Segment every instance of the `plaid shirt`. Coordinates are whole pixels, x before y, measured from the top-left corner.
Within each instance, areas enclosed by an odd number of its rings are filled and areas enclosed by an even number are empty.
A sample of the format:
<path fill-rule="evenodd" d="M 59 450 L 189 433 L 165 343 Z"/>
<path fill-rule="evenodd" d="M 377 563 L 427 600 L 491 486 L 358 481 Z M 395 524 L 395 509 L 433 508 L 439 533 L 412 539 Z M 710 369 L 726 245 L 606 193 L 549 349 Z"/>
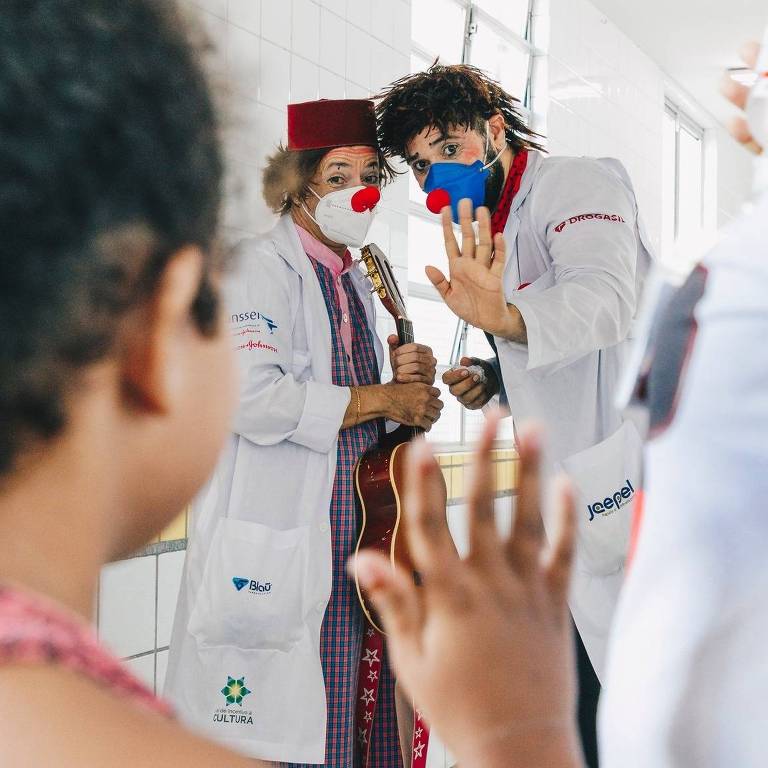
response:
<path fill-rule="evenodd" d="M 355 737 L 356 687 L 361 653 L 363 617 L 354 586 L 346 572 L 346 562 L 355 550 L 358 532 L 353 470 L 358 459 L 377 439 L 383 424 L 380 419 L 342 430 L 339 434 L 336 472 L 330 508 L 330 519 L 332 538 L 333 586 L 321 633 L 321 654 L 327 697 L 327 732 L 325 765 L 329 768 L 353 768 L 355 761 Z M 402 763 L 395 710 L 394 678 L 386 662 L 382 670 L 369 762 L 370 768 L 402 768 Z M 380 382 L 372 334 L 363 305 L 348 273 L 341 277 L 349 305 L 349 321 L 352 333 L 352 361 L 357 381 L 362 387 Z M 332 339 L 332 382 L 338 386 L 351 386 L 353 382 L 340 331 L 343 319 L 331 271 L 314 259 L 310 259 L 319 281 L 330 320 Z M 292 768 L 305 768 L 295 763 Z"/>

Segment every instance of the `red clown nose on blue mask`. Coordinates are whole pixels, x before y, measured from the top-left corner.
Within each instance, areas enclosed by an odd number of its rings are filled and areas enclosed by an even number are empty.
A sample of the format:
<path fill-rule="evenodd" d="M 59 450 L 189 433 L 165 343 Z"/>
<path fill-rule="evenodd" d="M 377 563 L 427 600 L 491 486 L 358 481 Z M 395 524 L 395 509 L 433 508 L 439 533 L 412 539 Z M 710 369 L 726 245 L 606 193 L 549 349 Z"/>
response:
<path fill-rule="evenodd" d="M 470 198 L 474 210 L 485 204 L 486 182 L 490 173 L 489 168 L 501 157 L 507 145 L 489 162 L 485 164 L 480 160 L 467 164 L 455 162 L 441 162 L 431 164 L 424 185 L 424 191 L 427 192 L 426 206 L 432 213 L 439 214 L 444 207 L 450 205 L 454 222 L 458 224 L 458 204 L 461 199 Z M 486 157 L 489 145 L 489 126 L 486 126 Z"/>

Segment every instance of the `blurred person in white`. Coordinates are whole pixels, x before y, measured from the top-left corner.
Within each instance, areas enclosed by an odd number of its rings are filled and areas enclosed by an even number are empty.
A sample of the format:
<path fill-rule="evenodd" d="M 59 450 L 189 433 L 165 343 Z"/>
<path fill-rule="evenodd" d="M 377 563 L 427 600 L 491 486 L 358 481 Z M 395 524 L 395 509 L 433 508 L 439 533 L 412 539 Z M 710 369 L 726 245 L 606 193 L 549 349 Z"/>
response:
<path fill-rule="evenodd" d="M 434 212 L 442 211 L 450 277 L 430 266 L 426 274 L 453 313 L 485 332 L 499 359 L 489 361 L 463 360 L 484 367 L 485 383 L 463 369 L 447 371 L 442 380 L 468 409 L 483 407 L 496 392 L 506 402 L 516 426 L 532 418 L 547 426 L 547 467 L 564 469 L 574 480 L 580 513 L 576 567 L 569 603 L 576 628 L 579 669 L 579 720 L 590 766 L 596 764 L 595 718 L 599 691 L 608 633 L 622 581 L 630 528 L 632 503 L 640 481 L 641 438 L 635 426 L 613 403 L 651 255 L 631 181 L 620 161 L 608 158 L 546 156 L 519 111 L 519 102 L 479 69 L 467 65 L 436 66 L 401 79 L 385 90 L 377 107 L 381 148 L 406 159 L 418 184 L 428 193 L 427 206 Z M 462 224 L 463 246 L 457 247 L 451 221 Z M 481 242 L 474 248 L 473 206 Z"/>
<path fill-rule="evenodd" d="M 599 728 L 601 762 L 607 768 L 762 768 L 768 751 L 766 691 L 768 687 L 768 568 L 766 561 L 768 474 L 768 356 L 763 350 L 768 328 L 768 196 L 763 194 L 752 210 L 736 222 L 661 314 L 656 352 L 645 381 L 645 400 L 653 429 L 646 450 L 647 476 L 644 518 L 611 635 Z M 569 542 L 574 524 L 570 490 L 560 496 L 561 531 L 544 557 L 531 498 L 519 505 L 511 542 L 500 542 L 492 523 L 492 505 L 486 485 L 490 473 L 487 435 L 478 457 L 479 469 L 470 495 L 471 555 L 462 563 L 451 557 L 445 542 L 448 535 L 443 512 L 430 504 L 432 480 L 428 463 L 417 453 L 409 494 L 413 509 L 406 528 L 425 580 L 420 591 L 373 553 L 358 564 L 358 574 L 372 593 L 388 627 L 392 657 L 402 683 L 417 697 L 435 728 L 465 766 L 573 768 L 582 765 L 571 716 L 573 673 L 563 626 L 563 582 L 567 580 Z M 536 435 L 521 439 L 521 492 L 528 494 L 536 480 L 529 462 L 536 458 Z M 730 126 L 736 139 L 760 152 L 743 118 Z M 727 82 L 726 96 L 743 108 L 747 89 Z M 752 67 L 756 50 L 753 44 L 744 53 Z"/>
<path fill-rule="evenodd" d="M 705 256 L 662 314 L 655 354 L 645 385 L 651 430 L 645 456 L 646 490 L 643 518 L 612 635 L 606 690 L 601 708 L 600 739 L 603 756 L 611 765 L 636 766 L 756 767 L 765 765 L 768 746 L 766 691 L 768 687 L 768 656 L 764 647 L 768 631 L 768 571 L 764 544 L 768 539 L 768 355 L 764 349 L 768 328 L 768 197 L 763 190 L 752 210 L 728 227 L 721 243 Z M 735 137 L 748 148 L 759 151 L 744 120 L 737 117 L 730 126 Z M 731 81 L 723 90 L 740 108 L 745 106 L 747 89 Z M 742 53 L 750 67 L 754 67 L 757 47 L 749 44 Z"/>
<path fill-rule="evenodd" d="M 198 55 L 187 40 L 185 20 L 169 0 L 11 0 L 3 4 L 0 26 L 0 429 L 0 765 L 9 768 L 120 768 L 152 766 L 255 768 L 255 764 L 184 730 L 172 710 L 101 645 L 91 625 L 101 567 L 108 561 L 129 557 L 176 517 L 212 470 L 228 430 L 235 399 L 234 364 L 219 295 L 222 266 L 217 234 L 223 175 L 217 116 Z M 232 680 L 231 694 L 242 695 L 242 681 Z"/>

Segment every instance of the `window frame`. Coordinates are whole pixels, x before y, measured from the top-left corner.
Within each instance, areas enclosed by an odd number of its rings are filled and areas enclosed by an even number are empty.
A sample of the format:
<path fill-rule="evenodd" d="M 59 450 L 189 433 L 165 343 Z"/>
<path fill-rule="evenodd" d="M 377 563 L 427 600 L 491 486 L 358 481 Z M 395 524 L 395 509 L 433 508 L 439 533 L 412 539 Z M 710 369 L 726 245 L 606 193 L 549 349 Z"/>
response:
<path fill-rule="evenodd" d="M 461 63 L 471 63 L 472 42 L 480 23 L 486 23 L 493 27 L 493 31 L 506 41 L 528 55 L 528 69 L 526 79 L 525 93 L 521 97 L 520 111 L 526 122 L 530 123 L 533 119 L 533 85 L 534 59 L 538 52 L 533 40 L 534 13 L 536 0 L 528 0 L 525 31 L 521 35 L 500 22 L 487 11 L 480 7 L 475 0 L 448 0 L 465 10 L 464 41 L 462 50 Z M 467 410 L 461 406 L 459 430 L 459 437 L 457 441 L 433 443 L 435 450 L 444 453 L 461 453 L 467 450 Z M 411 281 L 409 276 L 408 285 L 408 295 L 431 301 L 442 302 L 441 298 L 433 286 Z M 409 194 L 408 217 L 415 216 L 436 225 L 439 233 L 439 227 L 434 218 L 423 206 L 411 199 Z M 429 66 L 438 56 L 420 45 L 411 37 L 410 56 L 419 58 Z M 514 440 L 509 438 L 497 441 L 497 448 L 502 449 L 514 447 Z M 438 379 L 450 367 L 438 361 L 437 372 Z"/>
<path fill-rule="evenodd" d="M 679 235 L 680 211 L 680 166 L 681 162 L 680 141 L 681 130 L 685 130 L 700 142 L 701 172 L 701 188 L 699 204 L 699 222 L 702 230 L 705 226 L 706 164 L 706 130 L 672 99 L 666 97 L 664 108 L 665 114 L 674 120 L 675 130 L 674 152 L 675 156 L 674 167 L 674 182 L 673 245 L 677 242 Z"/>

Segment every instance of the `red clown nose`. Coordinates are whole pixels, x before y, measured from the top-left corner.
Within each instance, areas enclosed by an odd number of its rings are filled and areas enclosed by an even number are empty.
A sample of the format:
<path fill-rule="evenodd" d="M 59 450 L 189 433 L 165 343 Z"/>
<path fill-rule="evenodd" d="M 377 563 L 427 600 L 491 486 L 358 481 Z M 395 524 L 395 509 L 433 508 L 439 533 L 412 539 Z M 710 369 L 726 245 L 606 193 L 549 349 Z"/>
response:
<path fill-rule="evenodd" d="M 439 214 L 443 208 L 451 204 L 451 200 L 450 195 L 446 189 L 440 188 L 436 188 L 427 194 L 426 202 L 426 206 L 429 211 L 435 214 Z"/>
<path fill-rule="evenodd" d="M 379 201 L 381 196 L 380 191 L 375 187 L 371 186 L 367 186 L 360 190 L 353 195 L 350 202 L 353 210 L 361 213 L 367 210 L 372 210 Z"/>

